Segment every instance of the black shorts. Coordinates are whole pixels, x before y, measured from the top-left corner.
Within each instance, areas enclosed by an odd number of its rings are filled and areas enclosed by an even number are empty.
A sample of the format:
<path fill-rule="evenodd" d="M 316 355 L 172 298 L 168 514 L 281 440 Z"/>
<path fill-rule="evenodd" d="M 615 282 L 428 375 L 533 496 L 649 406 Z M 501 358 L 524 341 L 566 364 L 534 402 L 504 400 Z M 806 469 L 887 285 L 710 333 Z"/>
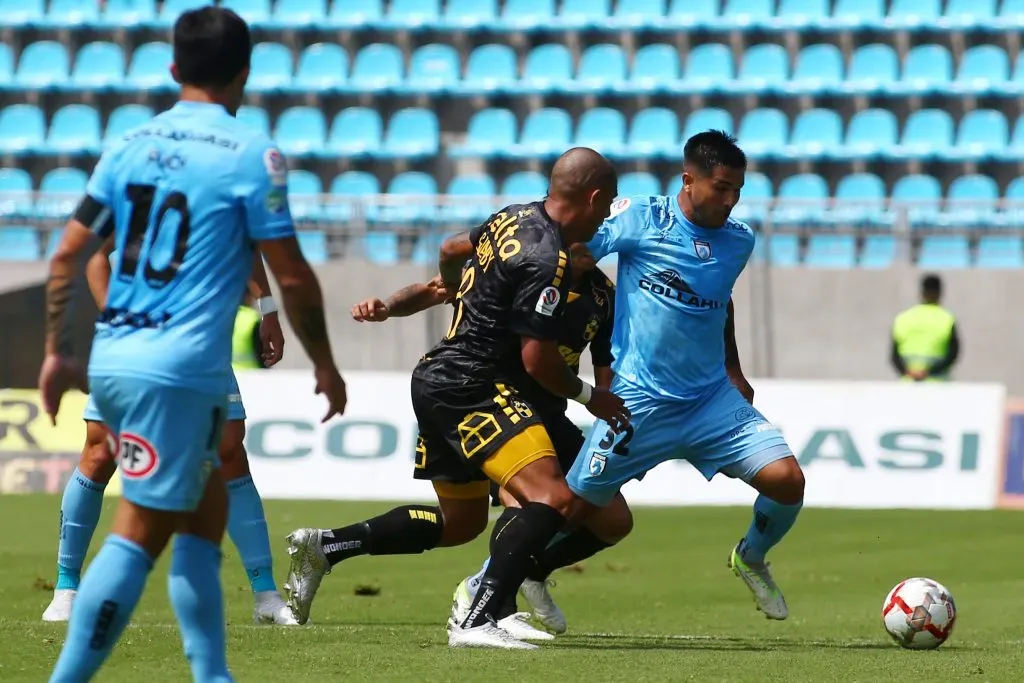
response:
<path fill-rule="evenodd" d="M 576 459 L 585 442 L 585 436 L 576 424 L 571 421 L 565 413 L 555 412 L 542 415 L 542 421 L 554 447 L 562 472 L 568 473 Z M 491 506 L 500 506 L 498 495 L 499 486 L 492 482 L 491 489 Z"/>
<path fill-rule="evenodd" d="M 541 420 L 528 403 L 520 398 L 512 386 L 500 384 L 465 386 L 437 386 L 414 377 L 412 381 L 412 403 L 419 427 L 414 478 L 452 484 L 487 481 L 488 477 L 480 469 L 482 464 L 494 455 L 514 437 L 532 426 L 541 424 Z"/>

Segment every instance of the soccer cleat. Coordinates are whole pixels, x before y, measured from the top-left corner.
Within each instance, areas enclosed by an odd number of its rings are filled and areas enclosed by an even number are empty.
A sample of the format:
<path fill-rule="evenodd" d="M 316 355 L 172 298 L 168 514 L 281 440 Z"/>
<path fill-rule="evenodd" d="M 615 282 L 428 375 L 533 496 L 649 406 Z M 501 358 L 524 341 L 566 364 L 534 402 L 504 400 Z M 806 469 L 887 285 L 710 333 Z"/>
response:
<path fill-rule="evenodd" d="M 555 603 L 547 588 L 554 585 L 551 580 L 537 581 L 526 579 L 520 587 L 520 592 L 532 608 L 534 617 L 546 628 L 550 631 L 557 634 L 565 633 L 567 629 L 567 623 L 563 612 Z"/>
<path fill-rule="evenodd" d="M 757 563 L 744 560 L 740 554 L 738 544 L 731 552 L 728 563 L 734 574 L 744 581 L 753 595 L 758 610 L 763 612 L 768 619 L 785 620 L 788 616 L 788 607 L 784 597 L 771 575 L 768 563 Z"/>
<path fill-rule="evenodd" d="M 53 594 L 53 598 L 41 617 L 44 622 L 67 622 L 69 619 L 73 603 L 77 595 L 77 591 L 70 589 L 56 589 Z"/>
<path fill-rule="evenodd" d="M 539 649 L 538 646 L 516 639 L 509 633 L 492 622 L 488 621 L 481 625 L 470 628 L 463 628 L 456 622 L 449 620 L 447 627 L 450 648 L 487 648 L 529 650 Z"/>
<path fill-rule="evenodd" d="M 255 603 L 253 621 L 258 624 L 271 624 L 285 626 L 295 626 L 299 624 L 292 610 L 277 591 L 265 591 L 254 594 Z"/>
<path fill-rule="evenodd" d="M 287 602 L 299 624 L 305 624 L 309 619 L 311 604 L 322 581 L 324 575 L 330 573 L 331 567 L 322 548 L 322 540 L 323 530 L 308 528 L 294 530 L 287 538 L 289 546 L 288 550 L 291 560 L 288 574 L 283 587 L 288 597 Z"/>
<path fill-rule="evenodd" d="M 460 624 L 467 618 L 472 607 L 474 594 L 470 589 L 468 584 L 469 578 L 462 580 L 453 593 L 453 601 L 451 611 L 451 618 L 455 623 Z"/>
<path fill-rule="evenodd" d="M 550 633 L 536 628 L 528 622 L 530 614 L 526 612 L 518 612 L 501 619 L 497 623 L 498 627 L 504 630 L 514 638 L 523 641 L 545 641 L 554 640 L 555 636 Z"/>

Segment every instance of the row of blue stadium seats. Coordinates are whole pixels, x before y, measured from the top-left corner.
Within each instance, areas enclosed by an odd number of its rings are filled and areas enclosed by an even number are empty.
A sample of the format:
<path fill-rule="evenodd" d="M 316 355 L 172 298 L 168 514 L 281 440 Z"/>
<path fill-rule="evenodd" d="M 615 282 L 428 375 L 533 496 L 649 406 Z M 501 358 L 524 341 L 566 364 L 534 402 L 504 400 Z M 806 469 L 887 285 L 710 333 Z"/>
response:
<path fill-rule="evenodd" d="M 254 26 L 273 30 L 299 28 L 411 30 L 428 29 L 456 31 L 481 28 L 493 31 L 542 31 L 646 29 L 668 31 L 684 29 L 734 30 L 755 29 L 784 30 L 811 28 L 829 30 L 859 28 L 890 30 L 987 28 L 997 30 L 1018 29 L 1024 21 L 1024 3 L 1019 0 L 885 0 L 615 0 L 506 0 L 499 6 L 498 0 L 391 0 L 387 4 L 382 0 L 226 0 L 222 4 L 236 10 Z M 141 26 L 160 28 L 169 27 L 182 11 L 205 4 L 206 0 L 165 0 L 159 12 L 155 0 L 0 0 L 0 26 L 55 28 L 91 27 L 114 28 Z"/>
<path fill-rule="evenodd" d="M 911 227 L 972 229 L 977 228 L 1024 228 L 1024 176 L 1011 181 L 1002 194 L 994 179 L 975 173 L 954 178 L 945 194 L 937 178 L 921 174 L 904 175 L 888 191 L 882 179 L 871 173 L 855 173 L 840 178 L 832 194 L 825 179 L 818 174 L 802 173 L 786 177 L 776 187 L 764 173 L 749 172 L 740 203 L 732 213 L 736 218 L 758 224 L 837 226 L 846 225 L 890 228 L 905 220 Z M 521 200 L 545 196 L 548 182 L 540 173 L 529 171 L 510 174 L 499 188 L 490 175 L 456 175 L 444 189 L 444 202 L 437 199 L 441 193 L 433 176 L 420 172 L 400 172 L 384 187 L 369 173 L 357 171 L 342 172 L 326 187 L 318 175 L 306 170 L 289 171 L 289 194 L 293 216 L 304 221 L 345 222 L 361 216 L 373 223 L 401 224 L 439 222 L 466 223 L 483 221 L 506 198 Z M 84 190 L 88 175 L 77 168 L 58 168 L 44 174 L 36 194 L 30 175 L 21 169 L 0 169 L 0 217 L 66 218 Z M 624 173 L 619 182 L 620 196 L 678 194 L 682 177 L 674 175 L 666 185 L 648 172 Z"/>
<path fill-rule="evenodd" d="M 584 50 L 577 65 L 570 48 L 557 42 L 532 48 L 521 65 L 513 47 L 491 43 L 474 48 L 463 66 L 459 51 L 450 45 L 431 44 L 415 49 L 407 63 L 400 47 L 376 42 L 362 48 L 350 63 L 349 54 L 336 44 L 319 43 L 306 47 L 297 57 L 288 46 L 267 41 L 254 47 L 249 88 L 252 92 L 443 93 L 474 95 L 497 93 L 524 94 L 566 93 L 585 94 L 721 93 L 732 94 L 865 94 L 918 95 L 940 93 L 1018 96 L 1024 92 L 1024 52 L 1019 53 L 1012 67 L 1008 53 L 1000 46 L 984 44 L 968 48 L 955 66 L 953 55 L 944 45 L 926 44 L 911 47 L 902 63 L 894 47 L 876 42 L 854 49 L 848 63 L 839 47 L 825 43 L 805 46 L 792 64 L 785 47 L 771 42 L 750 46 L 737 63 L 729 46 L 719 43 L 700 44 L 682 56 L 673 45 L 652 44 L 639 48 L 632 58 L 617 44 L 597 44 Z M 122 47 L 108 41 L 84 44 L 72 59 L 63 43 L 39 40 L 26 46 L 16 62 L 9 47 L 0 43 L 0 88 L 18 90 L 152 90 L 176 88 L 168 69 L 173 57 L 170 44 L 159 42 L 142 44 L 127 61 Z"/>

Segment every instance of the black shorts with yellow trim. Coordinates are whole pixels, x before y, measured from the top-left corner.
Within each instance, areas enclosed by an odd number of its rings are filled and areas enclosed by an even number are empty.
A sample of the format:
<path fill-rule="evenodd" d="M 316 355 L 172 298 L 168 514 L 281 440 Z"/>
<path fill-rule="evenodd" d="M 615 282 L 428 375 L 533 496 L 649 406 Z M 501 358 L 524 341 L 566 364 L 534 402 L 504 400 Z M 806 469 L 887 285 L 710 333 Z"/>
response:
<path fill-rule="evenodd" d="M 541 418 L 543 424 L 552 443 L 561 468 L 563 473 L 568 473 L 576 459 L 585 442 L 585 436 L 578 426 L 563 412 L 545 412 Z M 492 481 L 490 488 L 492 507 L 501 505 L 498 495 L 498 485 Z"/>
<path fill-rule="evenodd" d="M 555 450 L 540 418 L 528 403 L 520 398 L 513 387 L 504 384 L 439 386 L 414 378 L 412 382 L 412 402 L 419 426 L 414 478 L 434 482 L 436 491 L 445 497 L 468 498 L 488 495 L 489 480 L 503 485 L 526 465 L 541 458 L 555 456 Z"/>

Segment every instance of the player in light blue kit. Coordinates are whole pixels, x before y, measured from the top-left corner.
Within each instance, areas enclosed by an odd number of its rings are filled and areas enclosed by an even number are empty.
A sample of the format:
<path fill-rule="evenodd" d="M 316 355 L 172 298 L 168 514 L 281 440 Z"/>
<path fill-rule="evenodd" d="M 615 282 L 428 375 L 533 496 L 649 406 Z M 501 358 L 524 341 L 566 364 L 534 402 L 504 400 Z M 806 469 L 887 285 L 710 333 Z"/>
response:
<path fill-rule="evenodd" d="M 51 262 L 47 293 L 47 343 L 39 384 L 46 411 L 55 419 L 64 390 L 83 383 L 67 340 L 67 312 L 80 259 L 97 239 L 113 235 L 118 256 L 104 309 L 98 319 L 89 367 L 89 388 L 105 425 L 110 429 L 124 487 L 111 532 L 80 583 L 64 644 L 50 681 L 64 683 L 90 680 L 108 656 L 138 602 L 154 562 L 175 534 L 168 589 L 194 679 L 206 683 L 231 682 L 226 660 L 220 545 L 226 521 L 226 491 L 217 460 L 217 447 L 226 412 L 231 370 L 231 335 L 235 313 L 250 274 L 257 243 L 280 286 L 285 310 L 315 367 L 316 388 L 329 398 L 328 418 L 343 411 L 347 395 L 329 348 L 319 284 L 299 248 L 287 203 L 286 168 L 283 158 L 267 137 L 235 119 L 248 75 L 252 43 L 247 24 L 228 9 L 206 7 L 181 14 L 174 27 L 174 79 L 182 85 L 179 104 L 128 134 L 104 152 Z"/>
<path fill-rule="evenodd" d="M 595 259 L 618 253 L 617 299 L 613 333 L 613 392 L 623 397 L 632 416 L 629 428 L 618 435 L 598 419 L 567 478 L 571 490 L 596 507 L 608 504 L 626 481 L 640 478 L 661 462 L 685 458 L 709 480 L 718 473 L 743 480 L 759 492 L 750 529 L 730 554 L 729 565 L 753 593 L 757 606 L 771 619 L 786 619 L 788 607 L 765 562 L 765 555 L 793 526 L 803 503 L 804 479 L 801 469 L 780 431 L 752 407 L 753 393 L 740 368 L 734 333 L 732 291 L 753 250 L 755 237 L 749 226 L 729 218 L 744 181 L 746 158 L 731 136 L 721 131 L 707 131 L 690 138 L 684 148 L 683 187 L 678 196 L 633 197 L 616 202 L 612 215 L 589 244 Z"/>

